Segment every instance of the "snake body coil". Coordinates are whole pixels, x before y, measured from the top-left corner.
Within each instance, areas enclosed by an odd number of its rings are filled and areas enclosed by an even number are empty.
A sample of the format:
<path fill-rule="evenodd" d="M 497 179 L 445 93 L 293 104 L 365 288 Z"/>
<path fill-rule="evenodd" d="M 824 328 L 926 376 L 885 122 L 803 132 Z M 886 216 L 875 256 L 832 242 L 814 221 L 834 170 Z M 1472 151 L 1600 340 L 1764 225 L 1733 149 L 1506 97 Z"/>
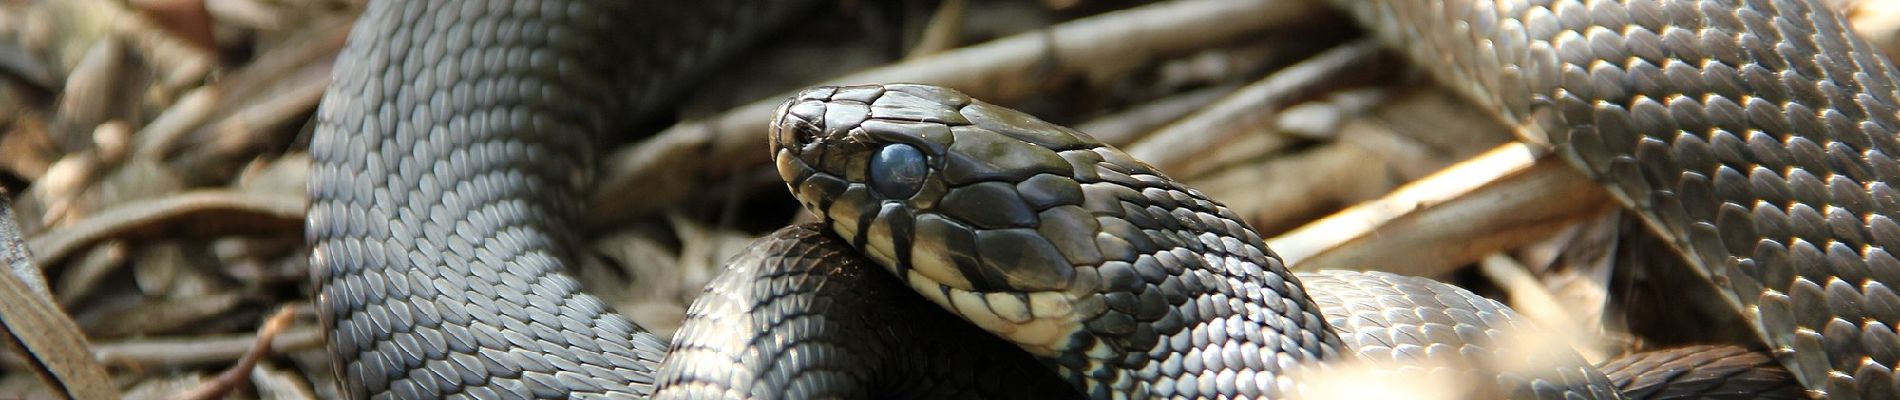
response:
<path fill-rule="evenodd" d="M 666 345 L 608 309 L 560 271 L 573 264 L 578 250 L 571 229 L 594 170 L 592 149 L 610 132 L 627 129 L 689 74 L 747 32 L 718 32 L 782 18 L 802 2 L 601 2 L 579 1 L 373 1 L 352 32 L 320 110 L 311 149 L 313 158 L 307 231 L 322 317 L 345 393 L 354 397 L 434 398 L 447 396 L 552 398 L 576 395 L 649 394 Z"/>
<path fill-rule="evenodd" d="M 318 116 L 307 235 L 337 374 L 350 396 L 519 398 L 894 395 L 962 397 L 1075 395 L 1031 390 L 992 392 L 976 384 L 1047 388 L 1054 377 L 1018 371 L 1032 362 L 986 341 L 945 356 L 896 345 L 959 336 L 937 314 L 904 312 L 906 328 L 874 329 L 865 312 L 815 280 L 906 286 L 1056 368 L 1061 378 L 1095 398 L 1274 396 L 1300 390 L 1295 369 L 1310 362 L 1352 354 L 1329 319 L 1351 338 L 1368 337 L 1316 303 L 1252 230 L 1224 207 L 1086 135 L 937 88 L 907 85 L 813 89 L 782 106 L 773 137 L 780 172 L 809 208 L 827 217 L 826 228 L 896 275 L 894 280 L 860 279 L 837 242 L 807 228 L 788 228 L 747 253 L 708 291 L 671 352 L 560 273 L 579 254 L 571 228 L 592 177 L 592 147 L 652 109 L 698 67 L 751 34 L 745 28 L 788 16 L 798 2 L 373 2 L 351 38 Z M 1610 186 L 1732 294 L 1784 362 L 1811 388 L 1844 397 L 1894 397 L 1900 314 L 1900 265 L 1883 248 L 1900 241 L 1896 215 L 1895 71 L 1815 1 L 1390 1 L 1340 3 L 1447 83 L 1537 135 Z M 1601 374 L 1561 362 L 1552 373 L 1505 384 L 1540 395 L 1614 398 Z M 1511 325 L 1508 310 L 1454 289 L 1412 304 L 1473 306 L 1486 324 Z M 1376 282 L 1428 291 L 1440 287 L 1377 274 L 1308 276 L 1318 288 Z M 1420 319 L 1461 323 L 1459 311 Z"/>

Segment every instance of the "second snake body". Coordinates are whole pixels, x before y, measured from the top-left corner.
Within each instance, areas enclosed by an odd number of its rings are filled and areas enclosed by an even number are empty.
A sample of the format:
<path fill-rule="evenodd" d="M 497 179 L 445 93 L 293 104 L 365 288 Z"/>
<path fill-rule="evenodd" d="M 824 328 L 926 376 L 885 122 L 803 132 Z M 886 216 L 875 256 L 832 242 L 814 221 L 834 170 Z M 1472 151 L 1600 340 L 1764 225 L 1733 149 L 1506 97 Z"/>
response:
<path fill-rule="evenodd" d="M 1853 33 L 1845 19 L 1820 1 L 1588 1 L 1576 0 L 1494 1 L 1452 0 L 1336 2 L 1448 86 L 1498 113 L 1532 138 L 1553 144 L 1560 155 L 1599 181 L 1686 255 L 1692 267 L 1722 288 L 1738 313 L 1745 314 L 1777 358 L 1813 391 L 1840 398 L 1900 398 L 1900 297 L 1900 260 L 1886 248 L 1900 249 L 1900 143 L 1900 75 L 1889 60 Z"/>

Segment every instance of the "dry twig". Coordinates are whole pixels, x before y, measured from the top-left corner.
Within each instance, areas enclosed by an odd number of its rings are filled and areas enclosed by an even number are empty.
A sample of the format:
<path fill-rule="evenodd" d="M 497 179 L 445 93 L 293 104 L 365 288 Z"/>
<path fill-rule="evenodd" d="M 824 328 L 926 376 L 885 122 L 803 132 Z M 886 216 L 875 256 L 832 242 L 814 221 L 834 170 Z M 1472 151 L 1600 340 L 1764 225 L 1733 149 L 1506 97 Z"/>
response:
<path fill-rule="evenodd" d="M 300 197 L 214 190 L 202 190 L 154 199 L 135 201 L 104 210 L 76 223 L 48 231 L 30 239 L 29 244 L 36 252 L 36 261 L 43 265 L 59 261 L 73 252 L 98 241 L 110 238 L 144 237 L 168 233 L 214 233 L 224 235 L 252 232 L 259 233 L 277 233 L 293 231 L 303 225 L 305 199 Z"/>
<path fill-rule="evenodd" d="M 236 364 L 210 380 L 191 390 L 174 395 L 171 399 L 178 400 L 218 399 L 248 379 L 259 360 L 271 353 L 271 344 L 275 337 L 289 326 L 295 315 L 291 306 L 285 306 L 269 318 L 258 331 L 256 339 L 251 347 Z"/>

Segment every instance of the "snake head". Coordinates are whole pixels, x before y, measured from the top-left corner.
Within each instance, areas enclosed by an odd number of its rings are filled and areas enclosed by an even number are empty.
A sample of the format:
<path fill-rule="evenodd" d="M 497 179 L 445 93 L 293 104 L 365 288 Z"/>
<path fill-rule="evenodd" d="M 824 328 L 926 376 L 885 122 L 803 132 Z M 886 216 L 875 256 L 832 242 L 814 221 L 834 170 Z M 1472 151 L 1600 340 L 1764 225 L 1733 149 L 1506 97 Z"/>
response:
<path fill-rule="evenodd" d="M 946 89 L 919 85 L 820 87 L 804 91 L 780 106 L 773 121 L 771 138 L 777 168 L 793 193 L 834 232 L 933 302 L 1051 362 L 1088 394 L 1142 393 L 1144 382 L 1174 369 L 1149 355 L 1187 353 L 1208 330 L 1229 331 L 1249 346 L 1319 352 L 1338 339 L 1255 327 L 1325 326 L 1292 277 L 1252 231 L 1232 211 L 1088 135 Z M 1279 366 L 1246 364 L 1236 370 L 1275 371 Z M 1193 326 L 1188 321 L 1222 319 L 1221 326 Z"/>
<path fill-rule="evenodd" d="M 1080 160 L 1091 177 L 1098 157 L 1073 160 L 1063 154 L 1105 147 L 1091 136 L 1011 110 L 974 100 L 953 90 L 917 84 L 810 88 L 779 106 L 770 135 L 777 166 L 789 188 L 811 212 L 822 217 L 832 230 L 933 301 L 993 331 L 999 331 L 1032 349 L 1054 350 L 1082 322 L 1101 311 L 1100 301 L 1078 301 L 1095 295 L 1100 281 L 1092 269 L 1104 260 L 1095 238 L 1100 229 L 1075 178 Z"/>

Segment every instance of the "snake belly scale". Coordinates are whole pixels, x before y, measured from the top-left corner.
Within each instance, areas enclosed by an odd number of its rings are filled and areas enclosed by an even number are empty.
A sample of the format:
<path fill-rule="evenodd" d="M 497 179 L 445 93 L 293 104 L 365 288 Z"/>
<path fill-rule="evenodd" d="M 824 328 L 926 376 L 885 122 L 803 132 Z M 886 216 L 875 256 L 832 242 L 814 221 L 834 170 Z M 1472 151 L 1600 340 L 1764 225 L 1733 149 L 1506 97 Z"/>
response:
<path fill-rule="evenodd" d="M 352 397 L 437 398 L 881 396 L 970 397 L 1076 395 L 1038 390 L 986 391 L 971 384 L 1069 385 L 1094 398 L 1276 397 L 1301 390 L 1294 370 L 1319 360 L 1352 356 L 1352 328 L 1329 326 L 1330 318 L 1249 227 L 1221 205 L 1086 135 L 932 86 L 894 85 L 812 89 L 789 100 L 774 119 L 774 157 L 789 186 L 839 239 L 792 227 L 753 247 L 732 269 L 755 277 L 720 278 L 703 306 L 672 349 L 608 309 L 561 272 L 578 256 L 573 223 L 594 171 L 592 147 L 660 105 L 708 60 L 722 58 L 765 22 L 792 16 L 800 2 L 408 2 L 374 1 L 352 36 L 318 116 L 308 229 L 312 266 L 339 379 Z M 1891 218 L 1900 201 L 1894 194 L 1894 68 L 1846 31 L 1840 17 L 1813 1 L 1677 1 L 1409 2 L 1340 2 L 1378 35 L 1410 53 L 1419 64 L 1602 180 L 1666 234 L 1754 320 L 1778 359 L 1815 391 L 1852 399 L 1894 393 L 1899 301 L 1888 286 L 1900 271 L 1883 248 L 1900 238 Z M 864 284 L 905 286 L 995 336 L 972 350 L 1017 346 L 1056 374 L 1019 373 L 1024 356 L 936 357 L 910 353 L 841 312 L 792 307 L 835 303 L 821 285 L 796 284 L 859 267 L 821 268 L 859 254 L 896 275 Z M 1537 396 L 1614 398 L 1600 373 L 1565 363 L 1555 373 L 1502 383 Z M 812 344 L 777 361 L 728 355 L 759 352 L 760 340 Z M 702 322 L 733 314 L 770 328 L 735 336 Z M 867 370 L 912 371 L 926 383 L 866 383 Z M 1500 304 L 1467 302 L 1490 324 L 1512 324 Z M 1339 275 L 1339 282 L 1408 285 L 1403 277 Z M 922 327 L 949 316 L 916 313 Z M 939 335 L 968 328 L 923 328 Z"/>

